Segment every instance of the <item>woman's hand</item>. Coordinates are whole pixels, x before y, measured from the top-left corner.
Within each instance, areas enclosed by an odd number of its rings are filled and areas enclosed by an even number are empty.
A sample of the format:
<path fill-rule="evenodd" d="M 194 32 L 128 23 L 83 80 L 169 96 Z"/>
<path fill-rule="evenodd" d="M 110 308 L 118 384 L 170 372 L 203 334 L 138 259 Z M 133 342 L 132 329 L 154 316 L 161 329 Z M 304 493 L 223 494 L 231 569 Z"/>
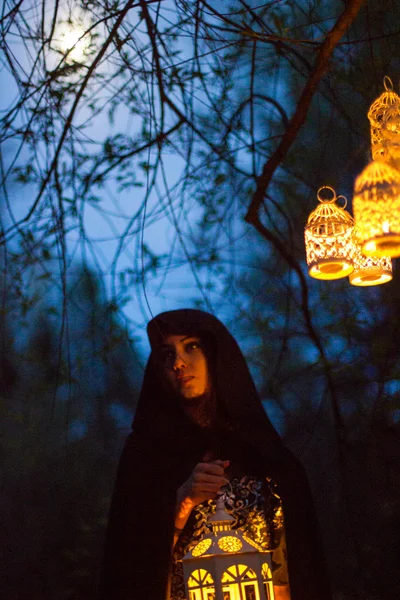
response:
<path fill-rule="evenodd" d="M 177 508 L 175 522 L 174 545 L 184 527 L 193 508 L 202 502 L 215 497 L 223 485 L 227 482 L 224 469 L 229 466 L 230 461 L 215 460 L 211 462 L 201 462 L 196 465 L 190 476 L 177 491 Z"/>
<path fill-rule="evenodd" d="M 215 497 L 227 480 L 226 479 L 224 469 L 229 465 L 229 461 L 216 460 L 212 462 L 201 462 L 196 465 L 192 473 L 188 479 L 178 490 L 177 497 L 178 505 L 184 503 L 192 508 L 204 501 Z"/>
<path fill-rule="evenodd" d="M 274 584 L 274 590 L 275 600 L 291 600 L 290 589 L 289 585 L 279 586 L 275 586 Z"/>

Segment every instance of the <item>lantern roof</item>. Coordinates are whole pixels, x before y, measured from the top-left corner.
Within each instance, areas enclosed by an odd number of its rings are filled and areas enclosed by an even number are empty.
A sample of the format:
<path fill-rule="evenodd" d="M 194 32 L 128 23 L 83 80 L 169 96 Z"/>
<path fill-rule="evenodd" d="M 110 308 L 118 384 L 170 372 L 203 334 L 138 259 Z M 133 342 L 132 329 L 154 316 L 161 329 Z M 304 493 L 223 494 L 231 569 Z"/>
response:
<path fill-rule="evenodd" d="M 332 187 L 324 186 L 318 190 L 317 196 L 320 203 L 315 210 L 311 212 L 307 220 L 306 229 L 314 229 L 315 226 L 322 226 L 326 223 L 349 226 L 353 226 L 353 219 L 349 212 L 345 210 L 347 204 L 347 200 L 343 195 L 337 196 Z M 332 198 L 325 198 L 321 195 L 323 190 L 327 190 L 332 194 Z M 342 208 L 336 203 L 338 199 L 344 199 L 344 205 Z"/>
<path fill-rule="evenodd" d="M 224 497 L 220 496 L 217 501 L 216 512 L 209 520 L 212 530 L 209 534 L 205 535 L 198 544 L 185 555 L 182 560 L 185 561 L 206 557 L 237 554 L 243 555 L 244 554 L 267 553 L 263 548 L 240 530 L 241 529 L 232 530 L 232 523 L 236 520 L 225 510 Z"/>
<path fill-rule="evenodd" d="M 368 114 L 368 118 L 372 127 L 379 127 L 382 125 L 382 121 L 387 110 L 392 106 L 400 102 L 400 96 L 393 91 L 393 83 L 389 77 L 385 76 L 384 81 L 384 86 L 385 90 L 371 105 Z"/>
<path fill-rule="evenodd" d="M 315 210 L 311 212 L 308 218 L 307 223 L 307 227 L 313 225 L 322 221 L 332 221 L 332 219 L 339 222 L 347 223 L 351 225 L 353 224 L 353 219 L 349 212 L 339 206 L 332 201 L 323 201 Z"/>
<path fill-rule="evenodd" d="M 356 179 L 354 189 L 355 194 L 359 194 L 368 189 L 375 187 L 385 187 L 394 186 L 400 188 L 400 173 L 388 164 L 383 162 L 375 161 L 371 161 Z"/>
<path fill-rule="evenodd" d="M 211 533 L 203 537 L 201 541 L 184 556 L 182 560 L 185 561 L 202 558 L 226 555 L 238 555 L 262 553 L 269 554 L 263 548 L 238 529 L 233 531 L 220 531 L 215 534 Z"/>
<path fill-rule="evenodd" d="M 232 524 L 235 520 L 233 516 L 228 513 L 225 508 L 224 501 L 224 496 L 220 495 L 216 502 L 216 512 L 209 518 L 209 522 L 214 528 L 219 525 L 230 528 Z"/>

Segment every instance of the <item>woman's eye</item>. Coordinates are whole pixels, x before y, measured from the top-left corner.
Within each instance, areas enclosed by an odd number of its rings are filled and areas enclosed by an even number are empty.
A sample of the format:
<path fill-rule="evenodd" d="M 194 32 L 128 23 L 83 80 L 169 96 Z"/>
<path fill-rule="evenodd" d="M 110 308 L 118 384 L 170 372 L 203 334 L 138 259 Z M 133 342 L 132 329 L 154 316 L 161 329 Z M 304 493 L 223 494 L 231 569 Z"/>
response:
<path fill-rule="evenodd" d="M 165 362 L 170 360 L 174 358 L 175 354 L 173 350 L 171 349 L 164 349 L 160 351 L 159 357 L 162 362 Z"/>
<path fill-rule="evenodd" d="M 197 349 L 201 347 L 199 342 L 197 341 L 191 341 L 193 342 L 189 342 L 186 346 L 187 351 L 188 350 L 192 350 Z"/>

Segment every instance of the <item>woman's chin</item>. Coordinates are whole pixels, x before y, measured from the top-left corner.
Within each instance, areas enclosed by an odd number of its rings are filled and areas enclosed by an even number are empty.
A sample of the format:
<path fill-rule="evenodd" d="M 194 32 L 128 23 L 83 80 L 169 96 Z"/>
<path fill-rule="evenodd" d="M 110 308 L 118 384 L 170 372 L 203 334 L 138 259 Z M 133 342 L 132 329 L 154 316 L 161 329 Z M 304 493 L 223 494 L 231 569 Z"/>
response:
<path fill-rule="evenodd" d="M 180 390 L 179 394 L 180 394 L 181 397 L 183 402 L 187 401 L 190 402 L 199 402 L 203 400 L 205 395 L 205 392 L 201 393 L 196 390 Z"/>

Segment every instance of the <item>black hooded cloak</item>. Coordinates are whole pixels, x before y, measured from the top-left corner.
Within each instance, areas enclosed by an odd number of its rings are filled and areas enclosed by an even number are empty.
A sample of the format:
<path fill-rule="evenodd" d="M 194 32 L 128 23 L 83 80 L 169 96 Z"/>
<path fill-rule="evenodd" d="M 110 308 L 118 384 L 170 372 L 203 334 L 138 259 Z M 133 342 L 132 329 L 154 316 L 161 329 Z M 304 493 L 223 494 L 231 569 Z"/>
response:
<path fill-rule="evenodd" d="M 226 459 L 216 440 L 225 436 L 211 436 L 187 417 L 174 396 L 166 388 L 160 377 L 154 351 L 166 335 L 183 334 L 200 336 L 206 343 L 211 355 L 207 355 L 217 404 L 217 422 L 229 424 L 230 435 L 245 447 L 254 449 L 265 468 L 265 475 L 271 477 L 277 485 L 282 502 L 284 515 L 291 600 L 330 600 L 331 597 L 309 484 L 303 466 L 284 445 L 265 413 L 244 358 L 235 340 L 221 322 L 211 315 L 195 309 L 183 309 L 160 314 L 150 322 L 147 329 L 152 351 L 146 369 L 131 433 L 127 440 L 120 460 L 110 512 L 106 541 L 100 595 L 101 600 L 163 600 L 167 599 L 177 489 L 188 479 L 194 467 L 211 447 L 219 458 Z"/>

